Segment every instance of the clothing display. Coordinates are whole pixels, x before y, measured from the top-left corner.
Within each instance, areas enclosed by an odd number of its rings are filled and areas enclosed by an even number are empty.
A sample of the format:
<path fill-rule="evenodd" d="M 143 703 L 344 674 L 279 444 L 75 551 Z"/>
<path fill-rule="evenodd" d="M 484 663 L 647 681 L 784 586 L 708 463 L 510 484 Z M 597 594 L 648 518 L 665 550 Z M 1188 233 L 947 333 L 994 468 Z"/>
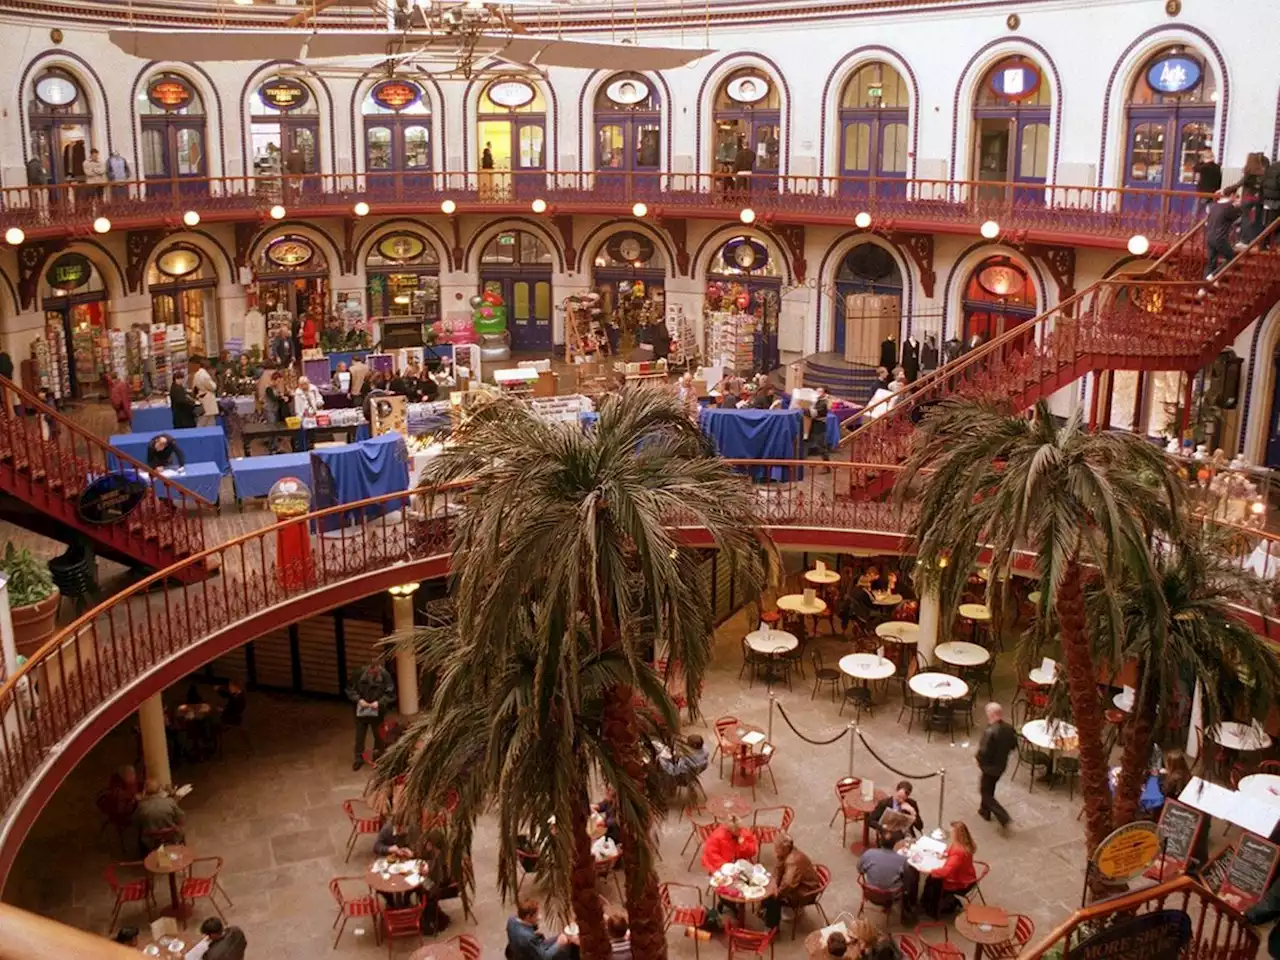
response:
<path fill-rule="evenodd" d="M 937 369 L 939 361 L 939 350 L 934 336 L 929 334 L 920 349 L 920 368 L 923 372 L 927 373 Z"/>
<path fill-rule="evenodd" d="M 880 350 L 879 365 L 891 370 L 898 365 L 898 346 L 896 340 L 893 336 L 889 336 L 880 344 Z"/>
<path fill-rule="evenodd" d="M 83 140 L 77 140 L 63 147 L 63 158 L 62 168 L 65 176 L 69 179 L 83 179 L 85 175 L 84 166 L 86 158 L 86 148 Z"/>
<path fill-rule="evenodd" d="M 912 382 L 917 379 L 920 369 L 920 354 L 921 344 L 913 337 L 909 337 L 902 343 L 901 364 L 904 369 L 908 382 Z"/>
<path fill-rule="evenodd" d="M 960 340 L 954 337 L 942 344 L 941 359 L 943 364 L 949 363 L 959 357 L 962 351 L 962 344 Z"/>

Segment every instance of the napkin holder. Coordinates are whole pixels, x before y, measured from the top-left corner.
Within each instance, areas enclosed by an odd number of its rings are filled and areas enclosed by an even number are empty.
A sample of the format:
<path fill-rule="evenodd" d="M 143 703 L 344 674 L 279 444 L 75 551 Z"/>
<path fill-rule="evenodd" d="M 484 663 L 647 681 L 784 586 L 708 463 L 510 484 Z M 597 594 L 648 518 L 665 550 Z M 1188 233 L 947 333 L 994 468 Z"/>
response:
<path fill-rule="evenodd" d="M 178 932 L 178 925 L 176 919 L 172 917 L 163 917 L 150 923 L 151 940 L 158 940 L 164 936 L 177 936 Z"/>
<path fill-rule="evenodd" d="M 827 569 L 824 561 L 818 560 L 815 565 L 816 572 L 824 573 Z"/>
<path fill-rule="evenodd" d="M 1056 661 L 1048 657 L 1044 657 L 1039 670 L 1046 676 L 1051 678 L 1056 676 Z"/>
<path fill-rule="evenodd" d="M 815 589 L 811 588 L 806 588 L 803 592 L 804 603 L 808 606 L 815 604 L 816 594 Z"/>

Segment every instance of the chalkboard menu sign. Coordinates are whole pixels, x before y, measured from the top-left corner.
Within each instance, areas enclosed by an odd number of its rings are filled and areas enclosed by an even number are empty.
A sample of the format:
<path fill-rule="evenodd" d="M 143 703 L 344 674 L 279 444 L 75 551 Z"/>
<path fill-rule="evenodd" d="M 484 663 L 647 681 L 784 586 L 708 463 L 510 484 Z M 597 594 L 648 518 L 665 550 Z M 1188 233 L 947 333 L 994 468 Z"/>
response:
<path fill-rule="evenodd" d="M 1280 858 L 1280 847 L 1252 833 L 1245 832 L 1238 839 L 1234 855 L 1222 884 L 1221 893 L 1226 900 L 1238 909 L 1244 909 L 1256 903 L 1263 895 L 1270 884 Z"/>
<path fill-rule="evenodd" d="M 1169 797 L 1164 804 L 1159 823 L 1160 836 L 1165 843 L 1165 859 L 1179 861 L 1185 866 L 1186 862 L 1192 858 L 1199 838 L 1205 824 L 1204 814 Z"/>

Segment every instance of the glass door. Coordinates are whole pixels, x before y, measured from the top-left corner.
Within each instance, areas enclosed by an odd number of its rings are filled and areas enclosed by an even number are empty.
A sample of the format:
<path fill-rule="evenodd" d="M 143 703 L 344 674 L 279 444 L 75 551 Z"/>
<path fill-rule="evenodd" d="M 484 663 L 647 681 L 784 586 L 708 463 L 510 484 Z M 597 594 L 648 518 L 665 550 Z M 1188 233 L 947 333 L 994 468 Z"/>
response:
<path fill-rule="evenodd" d="M 780 125 L 778 117 L 757 117 L 753 124 L 751 145 L 755 156 L 754 170 L 751 179 L 752 191 L 760 194 L 777 193 L 780 143 Z"/>
<path fill-rule="evenodd" d="M 175 186 L 184 195 L 202 195 L 208 192 L 204 144 L 204 123 L 187 120 L 179 122 L 163 117 L 144 119 L 142 132 L 143 174 L 147 182 L 147 193 L 152 196 L 168 195 Z"/>
<path fill-rule="evenodd" d="M 484 292 L 495 292 L 502 296 L 507 305 L 512 351 L 547 354 L 553 346 L 551 284 L 549 277 L 506 276 L 485 278 L 482 285 Z"/>
<path fill-rule="evenodd" d="M 599 195 L 619 199 L 626 196 L 628 177 L 624 174 L 630 167 L 627 145 L 627 119 L 619 118 L 600 123 L 597 127 L 596 146 L 596 166 L 595 189 Z"/>
<path fill-rule="evenodd" d="M 519 119 L 515 122 L 513 151 L 516 171 L 514 187 L 517 198 L 534 199 L 546 193 L 545 164 L 544 124 L 542 120 L 525 120 Z"/>
<path fill-rule="evenodd" d="M 1161 108 L 1131 109 L 1126 149 L 1124 187 L 1194 193 L 1197 177 L 1196 168 L 1203 152 L 1213 150 L 1212 109 L 1198 108 L 1179 110 L 1173 106 Z M 1185 199 L 1156 194 L 1125 194 L 1124 210 L 1156 214 L 1172 213 L 1180 217 L 1193 217 L 1196 205 L 1195 197 Z"/>
<path fill-rule="evenodd" d="M 314 120 L 298 121 L 287 120 L 282 122 L 284 165 L 287 182 L 290 187 L 289 193 L 296 196 L 299 192 L 318 192 L 320 188 L 319 179 L 313 175 L 319 173 L 318 125 Z"/>

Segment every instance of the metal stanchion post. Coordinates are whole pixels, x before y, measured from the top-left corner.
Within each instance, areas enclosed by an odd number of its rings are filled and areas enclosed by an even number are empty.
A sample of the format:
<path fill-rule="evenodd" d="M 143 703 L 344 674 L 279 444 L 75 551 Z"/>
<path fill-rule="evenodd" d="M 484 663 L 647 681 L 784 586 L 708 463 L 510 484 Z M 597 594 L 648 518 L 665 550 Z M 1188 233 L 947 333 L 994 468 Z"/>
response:
<path fill-rule="evenodd" d="M 856 721 L 850 721 L 848 725 L 849 745 L 848 770 L 848 776 L 852 777 L 854 770 L 854 760 L 855 742 L 857 734 L 857 728 Z"/>
<path fill-rule="evenodd" d="M 767 727 L 767 737 L 769 742 L 773 743 L 772 729 L 773 731 L 773 717 L 776 698 L 774 694 L 770 690 L 769 697 L 769 705 Z"/>
<path fill-rule="evenodd" d="M 938 822 L 940 829 L 944 823 L 943 814 L 945 798 L 945 794 L 946 772 L 944 767 L 939 770 L 940 781 L 939 804 L 939 817 Z"/>

